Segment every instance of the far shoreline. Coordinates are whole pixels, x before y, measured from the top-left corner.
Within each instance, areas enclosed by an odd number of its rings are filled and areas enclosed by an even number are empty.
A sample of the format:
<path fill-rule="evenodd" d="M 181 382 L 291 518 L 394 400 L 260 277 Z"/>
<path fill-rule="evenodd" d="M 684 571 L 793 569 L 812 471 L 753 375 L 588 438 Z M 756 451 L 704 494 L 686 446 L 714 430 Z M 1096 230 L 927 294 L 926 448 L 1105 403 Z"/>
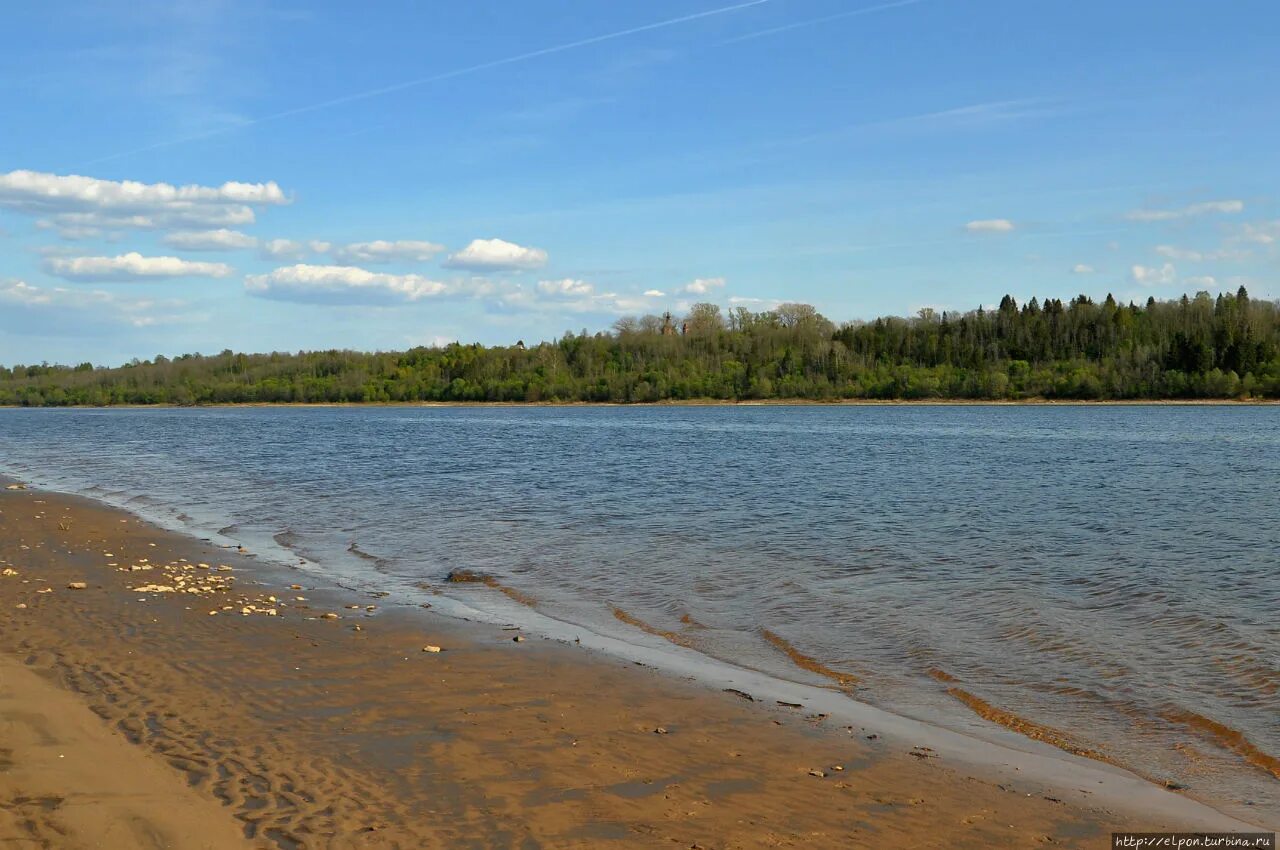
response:
<path fill-rule="evenodd" d="M 1280 405 L 1280 399 L 1233 399 L 1118 399 L 1096 400 L 1034 398 L 994 400 L 972 399 L 860 399 L 820 400 L 792 398 L 747 400 L 691 399 L 633 402 L 536 401 L 532 402 L 484 401 L 264 402 L 230 402 L 182 405 L 169 403 L 101 405 L 0 405 L 0 409 L 32 410 L 187 409 L 285 408 L 662 408 L 814 407 L 1267 407 Z"/>

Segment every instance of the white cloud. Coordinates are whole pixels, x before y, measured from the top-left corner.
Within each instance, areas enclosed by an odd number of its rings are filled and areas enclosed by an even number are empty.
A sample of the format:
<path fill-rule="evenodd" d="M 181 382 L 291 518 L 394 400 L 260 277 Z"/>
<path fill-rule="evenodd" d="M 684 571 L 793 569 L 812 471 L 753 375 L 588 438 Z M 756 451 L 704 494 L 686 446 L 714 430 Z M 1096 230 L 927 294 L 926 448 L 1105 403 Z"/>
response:
<path fill-rule="evenodd" d="M 444 294 L 450 290 L 449 285 L 414 274 L 400 275 L 371 272 L 357 267 L 343 266 L 299 264 L 278 268 L 267 274 L 247 276 L 245 280 L 245 288 L 250 294 L 283 300 L 350 303 L 411 302 Z"/>
<path fill-rule="evenodd" d="M 781 299 L 740 296 L 732 296 L 728 300 L 731 305 L 740 306 L 751 306 L 768 310 L 774 309 L 782 303 Z"/>
<path fill-rule="evenodd" d="M 24 321 L 33 319 L 48 327 L 40 330 L 71 330 L 66 323 L 69 316 L 95 323 L 127 324 L 137 328 L 184 320 L 183 316 L 170 312 L 182 306 L 180 301 L 158 301 L 151 299 L 122 296 L 102 291 L 60 287 L 37 287 L 20 280 L 0 281 L 0 303 L 6 306 L 5 315 L 21 315 Z"/>
<path fill-rule="evenodd" d="M 309 254 L 321 254 L 328 253 L 332 248 L 332 244 L 326 241 L 314 240 L 306 242 L 280 238 L 275 238 L 262 243 L 260 253 L 264 258 L 278 260 L 301 259 Z"/>
<path fill-rule="evenodd" d="M 1189 287 L 1212 288 L 1217 287 L 1217 280 L 1214 276 L 1208 275 L 1196 276 L 1185 278 L 1184 283 Z"/>
<path fill-rule="evenodd" d="M 169 246 L 185 250 L 198 251 L 222 251 L 255 248 L 258 243 L 257 238 L 238 231 L 222 228 L 222 229 L 198 231 L 180 231 L 167 234 L 163 238 L 163 242 Z"/>
<path fill-rule="evenodd" d="M 1280 243 L 1280 220 L 1243 225 L 1236 239 L 1240 241 L 1268 245 Z"/>
<path fill-rule="evenodd" d="M 988 219 L 986 220 L 977 220 L 969 221 L 965 226 L 967 231 L 977 233 L 1005 233 L 1013 231 L 1015 227 L 1014 223 L 1007 219 Z"/>
<path fill-rule="evenodd" d="M 1092 266 L 1084 263 L 1080 263 L 1073 266 L 1072 271 L 1073 274 L 1082 275 L 1094 274 L 1097 270 Z"/>
<path fill-rule="evenodd" d="M 221 278 L 232 274 L 234 270 L 227 264 L 189 261 L 174 257 L 145 257 L 135 251 L 114 257 L 51 257 L 45 260 L 44 267 L 51 274 L 69 280 L 102 281 L 128 281 L 159 280 L 183 277 L 208 277 Z"/>
<path fill-rule="evenodd" d="M 1130 220 L 1147 222 L 1166 221 L 1212 214 L 1229 214 L 1242 212 L 1244 208 L 1244 201 L 1232 199 L 1205 202 L 1193 204 L 1177 209 L 1135 210 L 1130 212 L 1126 215 Z"/>
<path fill-rule="evenodd" d="M 56 230 L 60 238 L 70 241 L 77 241 L 101 238 L 105 235 L 101 227 L 89 226 L 81 226 L 68 223 L 59 224 L 49 219 L 40 219 L 35 222 L 37 228 L 41 230 Z"/>
<path fill-rule="evenodd" d="M 1225 214 L 1242 212 L 1245 204 L 1240 200 L 1223 200 L 1194 204 L 1186 208 L 1184 212 L 1189 215 L 1199 215 L 1209 213 L 1221 213 Z"/>
<path fill-rule="evenodd" d="M 461 251 L 450 255 L 444 265 L 450 268 L 482 270 L 515 270 L 540 268 L 547 263 L 548 253 L 542 249 L 527 247 L 495 238 L 496 239 L 476 239 Z"/>
<path fill-rule="evenodd" d="M 369 263 L 382 263 L 399 261 L 422 262 L 429 260 L 444 250 L 444 246 L 426 241 L 404 240 L 395 241 L 375 240 L 376 241 L 353 243 L 334 249 L 331 254 L 337 262 L 346 263 L 364 262 Z"/>
<path fill-rule="evenodd" d="M 112 181 L 78 175 L 62 175 L 24 170 L 0 174 L 0 207 L 43 217 L 50 224 L 73 234 L 95 228 L 112 229 L 165 229 L 175 227 L 230 227 L 253 223 L 256 207 L 287 204 L 289 200 L 275 182 L 257 183 L 228 182 L 218 186 L 150 184 L 133 181 Z"/>
<path fill-rule="evenodd" d="M 1247 252 L 1237 250 L 1223 249 L 1211 251 L 1201 251 L 1193 249 L 1188 249 L 1170 245 L 1158 245 L 1155 249 L 1157 253 L 1170 259 L 1193 262 L 1228 260 L 1239 260 L 1244 259 L 1248 256 Z"/>
<path fill-rule="evenodd" d="M 665 293 L 663 291 L 655 289 L 646 290 L 643 294 L 646 297 L 660 298 L 665 297 Z"/>
<path fill-rule="evenodd" d="M 641 295 L 615 292 L 598 292 L 592 283 L 577 279 L 568 278 L 559 280 L 542 280 L 531 288 L 521 284 L 488 282 L 486 287 L 478 289 L 473 285 L 469 294 L 486 299 L 495 307 L 507 310 L 524 310 L 542 312 L 619 315 L 647 311 L 655 308 L 654 298 L 662 296 L 655 290 L 650 290 Z"/>
<path fill-rule="evenodd" d="M 684 293 L 698 295 L 704 295 L 708 294 L 714 290 L 723 288 L 726 283 L 725 277 L 717 277 L 715 278 L 697 278 L 684 286 L 679 290 Z"/>
<path fill-rule="evenodd" d="M 1134 264 L 1131 269 L 1132 280 L 1139 285 L 1148 286 L 1157 286 L 1171 284 L 1176 280 L 1176 270 L 1173 264 L 1167 263 L 1160 267 L 1152 267 Z"/>
<path fill-rule="evenodd" d="M 1204 256 L 1201 252 L 1189 249 L 1185 249 L 1169 245 L 1158 245 L 1155 249 L 1156 253 L 1168 258 L 1177 260 L 1197 262 L 1203 260 Z"/>
<path fill-rule="evenodd" d="M 546 280 L 538 282 L 537 287 L 538 291 L 548 295 L 570 297 L 589 296 L 594 293 L 594 286 L 588 282 L 567 278 L 560 280 Z"/>

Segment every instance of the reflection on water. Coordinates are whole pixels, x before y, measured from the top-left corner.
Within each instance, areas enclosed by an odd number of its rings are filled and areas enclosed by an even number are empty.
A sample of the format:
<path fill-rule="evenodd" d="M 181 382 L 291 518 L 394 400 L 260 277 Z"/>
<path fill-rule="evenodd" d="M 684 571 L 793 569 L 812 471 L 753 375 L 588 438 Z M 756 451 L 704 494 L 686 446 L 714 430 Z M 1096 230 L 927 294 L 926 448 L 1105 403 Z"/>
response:
<path fill-rule="evenodd" d="M 464 569 L 490 575 L 516 599 L 565 620 L 616 635 L 646 633 L 779 675 L 845 689 L 865 701 L 981 734 L 985 720 L 1185 786 L 1206 799 L 1280 808 L 1280 630 L 1274 617 L 1280 597 L 1280 411 L 1276 408 L 715 407 L 707 408 L 502 408 L 0 411 L 0 468 L 121 502 L 142 513 L 298 552 L 333 570 L 391 590 L 431 581 L 451 594 L 495 594 L 483 584 L 443 585 L 446 572 Z"/>

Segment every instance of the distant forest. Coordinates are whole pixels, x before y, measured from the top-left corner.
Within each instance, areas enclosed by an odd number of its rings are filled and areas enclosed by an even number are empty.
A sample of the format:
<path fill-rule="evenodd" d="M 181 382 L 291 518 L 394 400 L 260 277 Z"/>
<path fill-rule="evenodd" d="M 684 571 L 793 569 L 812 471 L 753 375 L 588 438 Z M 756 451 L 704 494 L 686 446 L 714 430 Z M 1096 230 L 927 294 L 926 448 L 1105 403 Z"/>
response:
<path fill-rule="evenodd" d="M 498 347 L 463 344 L 381 353 L 343 351 L 165 356 L 111 368 L 91 364 L 0 367 L 0 404 L 31 406 L 150 404 L 434 402 L 655 402 L 672 400 L 865 399 L 1079 400 L 1280 398 L 1280 303 L 1252 300 L 1242 287 L 1237 293 L 1120 305 L 1110 295 L 1100 304 L 1085 296 L 1018 303 L 1007 295 L 996 309 L 941 313 L 926 309 L 911 318 L 890 317 L 836 325 L 806 304 L 785 304 L 764 313 L 697 303 L 684 317 L 650 316 L 619 319 L 608 333 L 567 333 L 556 341 Z"/>

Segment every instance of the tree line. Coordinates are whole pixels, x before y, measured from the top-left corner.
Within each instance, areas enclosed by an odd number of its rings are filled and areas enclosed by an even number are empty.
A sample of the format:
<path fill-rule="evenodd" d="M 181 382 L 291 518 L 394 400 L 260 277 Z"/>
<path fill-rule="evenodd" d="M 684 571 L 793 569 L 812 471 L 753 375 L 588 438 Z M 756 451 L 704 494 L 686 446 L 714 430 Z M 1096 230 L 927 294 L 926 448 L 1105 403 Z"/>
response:
<path fill-rule="evenodd" d="M 1110 296 L 1098 304 L 1086 296 L 1019 303 L 1006 295 L 997 308 L 958 313 L 923 309 L 916 315 L 835 324 L 808 305 L 788 303 L 762 313 L 696 303 L 684 317 L 649 316 L 621 318 L 608 333 L 568 332 L 558 339 L 526 347 L 461 344 L 372 353 L 340 350 L 290 353 L 161 356 L 116 367 L 47 364 L 0 367 L 0 405 L 42 406 L 261 403 L 478 402 L 598 402 L 631 403 L 688 400 L 850 399 L 1095 400 L 1280 398 L 1280 303 L 1251 299 L 1243 287 L 1234 294 L 1184 296 L 1176 300 L 1120 305 Z"/>

